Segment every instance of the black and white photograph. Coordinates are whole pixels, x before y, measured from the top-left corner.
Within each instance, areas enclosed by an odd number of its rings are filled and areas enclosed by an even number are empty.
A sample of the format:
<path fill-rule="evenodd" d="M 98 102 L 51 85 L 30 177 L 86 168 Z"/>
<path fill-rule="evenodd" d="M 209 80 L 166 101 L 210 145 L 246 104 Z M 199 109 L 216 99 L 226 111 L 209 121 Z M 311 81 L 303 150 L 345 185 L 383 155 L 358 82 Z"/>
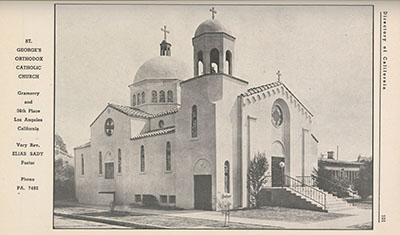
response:
<path fill-rule="evenodd" d="M 373 230 L 373 219 L 374 137 L 373 133 L 374 81 L 374 11 L 373 5 L 251 4 L 239 3 L 209 4 L 175 3 L 168 4 L 100 4 L 54 4 L 54 11 L 54 136 L 54 152 L 53 229 L 130 229 L 229 230 Z"/>

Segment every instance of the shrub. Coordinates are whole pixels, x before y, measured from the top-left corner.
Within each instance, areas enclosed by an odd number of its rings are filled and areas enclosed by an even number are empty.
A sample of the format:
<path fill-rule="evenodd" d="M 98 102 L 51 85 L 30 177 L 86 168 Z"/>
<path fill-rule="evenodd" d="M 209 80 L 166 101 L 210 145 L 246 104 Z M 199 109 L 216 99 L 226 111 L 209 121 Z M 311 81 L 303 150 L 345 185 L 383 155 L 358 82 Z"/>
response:
<path fill-rule="evenodd" d="M 266 180 L 266 171 L 267 173 L 269 167 L 267 158 L 265 157 L 265 153 L 257 153 L 254 157 L 250 162 L 248 172 L 248 184 L 250 196 L 250 207 L 252 207 L 259 208 L 260 204 L 261 193 L 260 193 L 263 185 L 265 184 Z"/>
<path fill-rule="evenodd" d="M 359 174 L 355 181 L 355 188 L 358 192 L 358 194 L 363 198 L 361 199 L 365 199 L 369 196 L 372 195 L 373 180 L 372 176 L 373 164 L 372 157 L 370 161 L 365 161 L 364 165 L 360 168 Z"/>

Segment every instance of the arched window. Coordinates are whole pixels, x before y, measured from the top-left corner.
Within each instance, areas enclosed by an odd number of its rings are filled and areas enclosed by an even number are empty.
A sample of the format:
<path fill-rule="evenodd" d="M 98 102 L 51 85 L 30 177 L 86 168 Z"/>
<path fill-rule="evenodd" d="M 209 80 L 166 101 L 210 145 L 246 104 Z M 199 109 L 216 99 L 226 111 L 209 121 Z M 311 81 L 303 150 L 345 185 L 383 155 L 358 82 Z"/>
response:
<path fill-rule="evenodd" d="M 198 76 L 203 75 L 204 73 L 203 59 L 203 55 L 202 51 L 199 51 L 197 54 L 197 71 L 196 71 Z"/>
<path fill-rule="evenodd" d="M 227 74 L 232 75 L 232 55 L 230 51 L 228 50 L 227 49 L 226 54 L 225 69 Z"/>
<path fill-rule="evenodd" d="M 145 170 L 145 156 L 144 147 L 143 144 L 140 148 L 140 172 L 144 172 Z"/>
<path fill-rule="evenodd" d="M 167 102 L 173 102 L 173 91 L 172 90 L 168 90 L 167 95 Z"/>
<path fill-rule="evenodd" d="M 121 149 L 118 149 L 118 173 L 121 173 L 122 171 L 122 162 Z"/>
<path fill-rule="evenodd" d="M 225 188 L 225 193 L 230 193 L 230 170 L 229 161 L 225 161 L 224 166 L 224 186 L 225 184 L 224 190 Z"/>
<path fill-rule="evenodd" d="M 145 92 L 142 92 L 141 97 L 142 95 L 142 104 L 146 103 L 145 102 Z"/>
<path fill-rule="evenodd" d="M 81 154 L 81 175 L 84 175 L 84 156 L 85 155 Z"/>
<path fill-rule="evenodd" d="M 165 93 L 162 89 L 159 93 L 160 98 L 159 96 L 159 102 L 165 102 Z"/>
<path fill-rule="evenodd" d="M 219 51 L 215 48 L 211 50 L 210 55 L 210 71 L 211 69 L 210 73 L 218 73 L 219 71 Z"/>
<path fill-rule="evenodd" d="M 99 155 L 99 169 L 98 170 L 99 174 L 103 174 L 103 170 L 102 165 L 103 165 L 102 160 L 102 153 L 100 150 Z"/>
<path fill-rule="evenodd" d="M 198 136 L 197 129 L 197 106 L 195 105 L 192 106 L 191 126 L 191 130 L 192 138 L 196 138 Z"/>
<path fill-rule="evenodd" d="M 141 104 L 140 97 L 140 93 L 138 93 L 137 96 L 137 105 L 140 105 Z"/>
<path fill-rule="evenodd" d="M 166 147 L 166 171 L 171 171 L 171 146 L 170 142 L 167 142 Z"/>
<path fill-rule="evenodd" d="M 136 106 L 136 95 L 133 95 L 132 104 L 132 106 Z"/>
<path fill-rule="evenodd" d="M 153 90 L 152 93 L 152 98 L 151 102 L 153 103 L 157 103 L 157 91 Z"/>

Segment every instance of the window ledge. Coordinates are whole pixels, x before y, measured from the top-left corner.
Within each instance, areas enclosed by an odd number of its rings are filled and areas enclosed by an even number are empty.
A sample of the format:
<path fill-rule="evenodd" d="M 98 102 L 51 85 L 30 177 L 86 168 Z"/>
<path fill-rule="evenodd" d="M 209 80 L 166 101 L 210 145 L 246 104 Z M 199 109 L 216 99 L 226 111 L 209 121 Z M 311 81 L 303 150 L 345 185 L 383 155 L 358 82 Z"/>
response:
<path fill-rule="evenodd" d="M 174 172 L 171 170 L 163 172 L 166 174 L 170 174 Z"/>
<path fill-rule="evenodd" d="M 139 172 L 140 175 L 145 175 L 147 173 L 145 172 Z"/>
<path fill-rule="evenodd" d="M 98 174 L 98 177 L 103 177 L 105 175 L 101 174 Z"/>
<path fill-rule="evenodd" d="M 199 139 L 199 137 L 194 137 L 196 138 L 191 138 L 190 141 L 198 141 Z"/>

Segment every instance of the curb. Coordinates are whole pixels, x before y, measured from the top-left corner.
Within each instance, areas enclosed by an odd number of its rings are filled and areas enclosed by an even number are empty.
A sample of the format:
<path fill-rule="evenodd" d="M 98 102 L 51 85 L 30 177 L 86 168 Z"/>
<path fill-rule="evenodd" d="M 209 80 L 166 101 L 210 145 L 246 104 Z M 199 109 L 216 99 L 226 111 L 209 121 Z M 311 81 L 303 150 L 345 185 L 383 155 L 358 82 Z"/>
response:
<path fill-rule="evenodd" d="M 122 226 L 131 228 L 142 229 L 167 229 L 167 227 L 160 226 L 156 225 L 151 225 L 138 223 L 121 221 L 109 219 L 101 218 L 97 218 L 88 216 L 72 214 L 68 214 L 56 212 L 54 212 L 54 216 L 60 216 L 68 218 L 97 222 L 113 225 Z"/>

